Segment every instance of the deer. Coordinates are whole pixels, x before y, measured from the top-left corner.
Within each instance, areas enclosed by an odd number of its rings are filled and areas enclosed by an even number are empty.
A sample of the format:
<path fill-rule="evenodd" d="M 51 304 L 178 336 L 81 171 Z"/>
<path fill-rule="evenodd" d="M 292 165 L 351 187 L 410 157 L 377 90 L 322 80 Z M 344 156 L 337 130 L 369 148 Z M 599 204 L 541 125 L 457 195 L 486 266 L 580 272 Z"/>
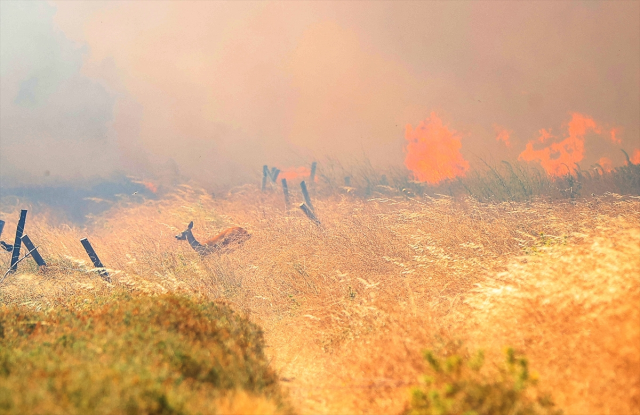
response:
<path fill-rule="evenodd" d="M 206 241 L 202 244 L 196 240 L 192 233 L 193 221 L 191 221 L 188 225 L 187 229 L 174 237 L 178 240 L 187 240 L 192 248 L 201 256 L 205 256 L 215 252 L 219 252 L 224 248 L 235 242 L 240 245 L 252 236 L 244 228 L 238 227 L 231 227 L 221 232 L 214 237 Z"/>

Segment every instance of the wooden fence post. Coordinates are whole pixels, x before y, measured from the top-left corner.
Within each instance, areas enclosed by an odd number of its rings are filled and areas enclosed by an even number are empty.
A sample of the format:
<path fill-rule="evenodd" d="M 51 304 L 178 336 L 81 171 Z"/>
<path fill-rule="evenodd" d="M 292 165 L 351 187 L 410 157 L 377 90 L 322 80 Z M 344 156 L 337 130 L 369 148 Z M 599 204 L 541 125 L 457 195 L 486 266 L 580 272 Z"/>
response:
<path fill-rule="evenodd" d="M 104 270 L 104 265 L 101 262 L 95 251 L 86 237 L 80 240 L 80 241 L 92 262 L 95 268 L 103 268 L 103 269 L 98 271 L 99 275 L 106 281 L 111 282 L 110 276 L 106 270 Z"/>
<path fill-rule="evenodd" d="M 27 210 L 21 210 L 20 218 L 17 226 L 15 239 L 12 251 L 11 266 L 11 271 L 14 272 L 17 270 L 17 263 L 19 259 L 22 239 L 21 239 L 23 234 L 26 220 Z"/>
<path fill-rule="evenodd" d="M 290 206 L 289 194 L 288 189 L 287 181 L 284 177 L 281 181 L 283 190 L 285 205 L 286 210 L 288 210 Z"/>
<path fill-rule="evenodd" d="M 315 179 L 317 166 L 317 162 L 312 162 L 311 167 L 310 178 L 310 182 L 312 186 L 315 182 Z"/>
<path fill-rule="evenodd" d="M 274 167 L 272 172 L 273 180 L 274 183 L 277 183 L 277 179 L 281 170 Z"/>
<path fill-rule="evenodd" d="M 305 214 L 309 219 L 318 225 L 322 224 L 320 222 L 315 215 L 304 202 L 299 207 Z"/>
<path fill-rule="evenodd" d="M 268 167 L 267 165 L 263 165 L 263 170 L 262 187 L 261 189 L 263 193 L 266 189 L 267 177 L 269 176 L 269 172 Z"/>
<path fill-rule="evenodd" d="M 350 187 L 351 185 L 351 177 L 349 176 L 345 176 L 347 177 L 344 177 L 345 186 Z"/>
<path fill-rule="evenodd" d="M 303 195 L 306 205 L 311 211 L 315 212 L 315 210 L 311 202 L 307 188 L 305 181 L 302 181 L 300 184 Z"/>
<path fill-rule="evenodd" d="M 31 253 L 31 257 L 34 259 L 38 266 L 44 266 L 48 265 L 46 263 L 28 236 L 28 235 L 24 234 L 21 239 L 24 244 L 26 249 Z"/>
<path fill-rule="evenodd" d="M 1 237 L 5 223 L 5 221 L 1 220 L 0 221 L 0 237 Z"/>

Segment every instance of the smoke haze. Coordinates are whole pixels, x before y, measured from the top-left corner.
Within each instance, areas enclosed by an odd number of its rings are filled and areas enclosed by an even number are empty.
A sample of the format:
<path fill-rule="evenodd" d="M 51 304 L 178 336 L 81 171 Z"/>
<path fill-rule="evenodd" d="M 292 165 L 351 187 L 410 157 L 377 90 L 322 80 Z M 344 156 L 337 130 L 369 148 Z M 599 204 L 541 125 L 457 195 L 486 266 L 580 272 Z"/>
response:
<path fill-rule="evenodd" d="M 365 154 L 376 163 L 402 166 L 405 159 L 405 130 L 427 120 L 434 111 L 446 128 L 459 133 L 464 159 L 515 160 L 544 128 L 560 140 L 574 113 L 597 121 L 603 134 L 590 131 L 584 136 L 584 163 L 593 164 L 605 156 L 615 167 L 624 161 L 620 148 L 633 152 L 640 144 L 640 2 L 632 2 L 160 2 L 23 2 L 1 1 L 0 180 L 4 183 L 38 183 L 108 175 L 117 171 L 158 179 L 179 173 L 208 182 L 234 182 L 260 175 L 262 163 L 294 169 L 326 154 L 347 158 Z"/>

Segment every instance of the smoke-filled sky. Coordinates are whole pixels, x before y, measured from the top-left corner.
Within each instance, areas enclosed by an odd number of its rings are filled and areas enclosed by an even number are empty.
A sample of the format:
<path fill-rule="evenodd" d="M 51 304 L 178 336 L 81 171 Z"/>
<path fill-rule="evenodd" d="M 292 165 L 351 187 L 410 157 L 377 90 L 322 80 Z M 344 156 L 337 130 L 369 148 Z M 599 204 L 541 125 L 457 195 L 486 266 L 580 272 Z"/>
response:
<path fill-rule="evenodd" d="M 260 174 L 262 164 L 295 167 L 326 155 L 344 158 L 368 156 L 374 163 L 403 165 L 408 131 L 434 114 L 461 140 L 461 153 L 472 163 L 480 157 L 491 161 L 516 160 L 531 140 L 544 141 L 547 133 L 563 139 L 577 113 L 598 124 L 584 135 L 586 166 L 606 157 L 618 166 L 624 160 L 620 147 L 630 152 L 640 147 L 640 2 L 467 2 L 262 2 L 92 1 L 18 2 L 0 1 L 0 183 L 42 183 L 108 175 L 117 170 L 158 180 L 177 171 L 204 181 L 229 182 Z"/>

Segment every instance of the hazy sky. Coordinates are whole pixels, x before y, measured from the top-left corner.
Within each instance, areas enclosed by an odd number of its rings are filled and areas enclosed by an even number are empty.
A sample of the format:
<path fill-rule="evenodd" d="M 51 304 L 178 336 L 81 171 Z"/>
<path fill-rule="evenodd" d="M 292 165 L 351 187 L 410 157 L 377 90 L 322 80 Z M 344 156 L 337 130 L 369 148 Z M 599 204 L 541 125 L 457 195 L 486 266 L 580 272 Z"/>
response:
<path fill-rule="evenodd" d="M 640 2 L 525 2 L 423 2 L 195 2 L 161 1 L 103 2 L 94 1 L 18 2 L 0 1 L 0 177 L 2 183 L 33 182 L 104 175 L 116 170 L 152 177 L 165 175 L 177 166 L 183 174 L 214 182 L 245 178 L 265 165 L 294 166 L 328 154 L 345 158 L 367 154 L 374 162 L 402 165 L 406 125 L 416 126 L 433 112 L 461 136 L 462 152 L 467 159 L 515 160 L 542 128 L 560 136 L 575 112 L 592 118 L 605 129 L 620 128 L 621 145 L 594 134 L 586 136 L 584 162 L 588 165 L 604 155 L 621 165 L 623 158 L 620 147 L 630 151 L 640 147 Z M 510 147 L 495 139 L 500 126 L 510 132 Z"/>

